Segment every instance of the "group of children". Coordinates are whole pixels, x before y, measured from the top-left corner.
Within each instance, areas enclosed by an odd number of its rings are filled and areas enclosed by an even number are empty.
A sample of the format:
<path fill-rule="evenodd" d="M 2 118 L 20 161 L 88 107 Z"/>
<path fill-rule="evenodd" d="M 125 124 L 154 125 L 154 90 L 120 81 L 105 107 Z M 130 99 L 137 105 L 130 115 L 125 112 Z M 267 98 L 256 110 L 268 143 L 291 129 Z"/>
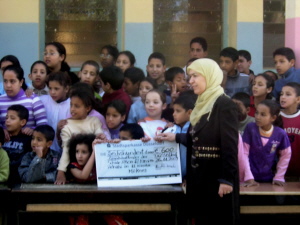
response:
<path fill-rule="evenodd" d="M 66 49 L 60 42 L 46 43 L 43 61 L 37 61 L 32 64 L 29 76 L 32 84 L 26 84 L 23 71 L 17 58 L 11 55 L 3 57 L 0 62 L 4 86 L 0 98 L 0 143 L 0 182 L 8 181 L 11 185 L 23 182 L 49 182 L 62 185 L 68 182 L 96 182 L 95 157 L 94 146 L 99 143 L 141 139 L 145 141 L 151 138 L 160 141 L 163 132 L 165 140 L 179 142 L 182 176 L 186 176 L 186 146 L 175 135 L 188 133 L 190 115 L 197 100 L 197 94 L 189 84 L 189 76 L 185 73 L 186 69 L 177 66 L 166 68 L 166 60 L 163 54 L 155 52 L 148 57 L 147 77 L 140 68 L 135 67 L 135 56 L 129 51 L 119 52 L 115 46 L 107 45 L 101 49 L 100 65 L 91 59 L 83 63 L 78 75 L 72 72 L 66 61 Z M 251 54 L 247 51 L 226 47 L 220 53 L 220 66 L 224 73 L 222 85 L 226 93 L 236 103 L 239 113 L 238 117 L 240 134 L 239 152 L 240 180 L 247 185 L 254 185 L 258 182 L 273 182 L 279 185 L 283 184 L 286 171 L 289 179 L 299 179 L 300 172 L 297 148 L 300 125 L 298 105 L 300 100 L 299 71 L 294 68 L 295 58 L 288 48 L 281 48 L 274 52 L 275 65 L 280 79 L 271 71 L 255 75 L 251 68 Z M 197 37 L 190 41 L 190 59 L 186 66 L 198 59 L 208 56 L 207 44 L 205 38 Z"/>

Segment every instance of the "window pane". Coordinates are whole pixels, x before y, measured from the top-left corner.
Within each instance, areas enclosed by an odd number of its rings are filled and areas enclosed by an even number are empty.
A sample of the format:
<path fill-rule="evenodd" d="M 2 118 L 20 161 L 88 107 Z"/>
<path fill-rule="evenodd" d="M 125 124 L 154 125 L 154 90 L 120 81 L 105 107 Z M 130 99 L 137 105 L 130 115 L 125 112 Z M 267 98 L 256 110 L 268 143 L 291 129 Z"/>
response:
<path fill-rule="evenodd" d="M 191 39 L 197 36 L 204 37 L 208 43 L 208 47 L 209 57 L 218 60 L 218 56 L 222 46 L 222 0 L 212 0 L 208 1 L 206 0 L 154 0 L 154 51 L 158 51 L 164 54 L 166 58 L 166 63 L 168 67 L 177 66 L 183 67 L 189 59 L 189 43 Z"/>
<path fill-rule="evenodd" d="M 264 67 L 269 67 L 273 68 L 274 66 L 273 57 L 273 53 L 277 48 L 284 47 L 285 35 L 285 0 L 264 0 L 264 23 L 263 27 L 264 31 L 263 44 L 264 47 L 263 52 L 264 56 L 263 59 L 263 63 Z"/>
<path fill-rule="evenodd" d="M 99 55 L 101 47 L 107 44 L 111 44 L 116 45 L 117 41 L 117 0 L 46 0 L 45 8 L 46 14 L 46 42 L 55 41 L 61 42 L 66 48 L 67 52 L 67 56 L 66 60 L 71 67 L 81 67 L 82 63 L 87 60 L 92 59 L 99 62 Z"/>

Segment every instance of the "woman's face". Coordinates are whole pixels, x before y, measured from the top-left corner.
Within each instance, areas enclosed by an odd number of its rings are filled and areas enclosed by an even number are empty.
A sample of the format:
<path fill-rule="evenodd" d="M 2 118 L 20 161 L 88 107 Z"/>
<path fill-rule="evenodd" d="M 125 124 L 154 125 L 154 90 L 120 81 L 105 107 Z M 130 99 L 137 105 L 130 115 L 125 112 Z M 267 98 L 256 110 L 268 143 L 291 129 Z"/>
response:
<path fill-rule="evenodd" d="M 204 76 L 197 72 L 191 69 L 190 69 L 188 73 L 188 75 L 190 78 L 189 82 L 191 86 L 194 91 L 195 94 L 200 95 L 206 90 L 206 80 Z"/>

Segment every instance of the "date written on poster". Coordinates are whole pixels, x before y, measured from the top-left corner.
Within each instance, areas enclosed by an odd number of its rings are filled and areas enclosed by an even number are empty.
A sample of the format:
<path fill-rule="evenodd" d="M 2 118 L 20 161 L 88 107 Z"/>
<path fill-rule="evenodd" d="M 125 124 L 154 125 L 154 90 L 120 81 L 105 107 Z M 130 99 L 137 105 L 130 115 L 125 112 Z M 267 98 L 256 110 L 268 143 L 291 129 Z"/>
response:
<path fill-rule="evenodd" d="M 99 187 L 116 186 L 152 185 L 153 184 L 164 184 L 181 183 L 181 172 L 179 147 L 177 143 L 173 142 L 157 142 L 153 140 L 147 142 L 143 142 L 139 140 L 133 141 L 123 141 L 117 144 L 109 143 L 105 143 L 96 145 L 96 158 L 97 182 Z"/>

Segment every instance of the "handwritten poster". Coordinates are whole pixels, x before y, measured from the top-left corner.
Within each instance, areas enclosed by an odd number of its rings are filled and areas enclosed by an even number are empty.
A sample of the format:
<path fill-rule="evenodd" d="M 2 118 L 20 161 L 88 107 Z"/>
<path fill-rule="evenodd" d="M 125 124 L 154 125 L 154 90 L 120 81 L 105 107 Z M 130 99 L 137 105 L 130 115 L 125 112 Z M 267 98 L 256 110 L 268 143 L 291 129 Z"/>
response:
<path fill-rule="evenodd" d="M 181 175 L 180 156 L 178 143 L 172 142 L 158 142 L 151 140 L 148 142 L 143 142 L 139 140 L 133 141 L 123 141 L 117 144 L 109 143 L 105 143 L 96 145 L 96 159 L 97 181 L 98 187 L 107 187 L 143 185 L 180 183 L 182 182 Z"/>

